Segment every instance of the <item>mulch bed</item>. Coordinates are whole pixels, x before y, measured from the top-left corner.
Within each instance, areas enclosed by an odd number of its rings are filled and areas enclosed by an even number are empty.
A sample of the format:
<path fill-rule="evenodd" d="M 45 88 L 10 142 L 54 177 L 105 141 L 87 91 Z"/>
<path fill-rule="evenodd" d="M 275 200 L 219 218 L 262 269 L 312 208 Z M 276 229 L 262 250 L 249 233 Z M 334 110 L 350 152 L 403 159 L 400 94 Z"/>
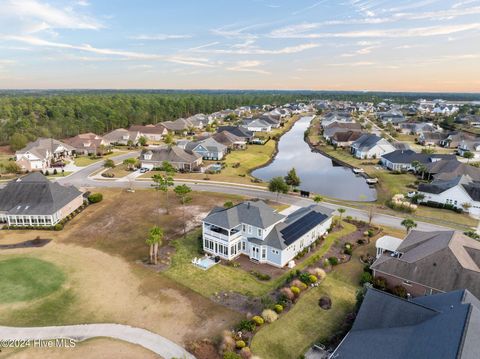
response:
<path fill-rule="evenodd" d="M 8 244 L 0 245 L 0 250 L 10 249 L 23 248 L 29 248 L 42 247 L 48 244 L 52 239 L 46 239 L 36 238 L 36 239 L 24 241 L 19 243 L 12 244 Z"/>
<path fill-rule="evenodd" d="M 284 274 L 288 269 L 280 268 L 275 267 L 267 264 L 254 262 L 249 259 L 247 255 L 241 255 L 236 258 L 233 262 L 240 265 L 239 269 L 242 269 L 248 272 L 253 271 L 268 275 L 272 278 L 276 278 Z M 227 265 L 225 261 L 221 261 L 221 264 Z"/>
<path fill-rule="evenodd" d="M 204 340 L 187 343 L 186 347 L 188 351 L 194 355 L 198 359 L 221 359 L 222 357 L 218 352 L 213 342 L 207 339 Z"/>
<path fill-rule="evenodd" d="M 260 298 L 256 297 L 251 297 L 247 296 L 234 292 L 220 292 L 214 295 L 209 298 L 216 303 L 220 304 L 238 312 L 248 314 L 261 312 L 263 308 Z"/>

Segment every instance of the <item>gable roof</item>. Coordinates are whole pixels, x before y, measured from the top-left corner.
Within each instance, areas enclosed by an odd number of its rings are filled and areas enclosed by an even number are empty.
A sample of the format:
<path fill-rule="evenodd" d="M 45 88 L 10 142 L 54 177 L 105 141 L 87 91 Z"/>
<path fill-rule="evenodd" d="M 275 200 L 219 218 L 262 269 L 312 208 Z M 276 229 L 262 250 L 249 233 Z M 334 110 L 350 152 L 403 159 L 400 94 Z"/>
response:
<path fill-rule="evenodd" d="M 40 173 L 35 172 L 10 182 L 2 189 L 0 189 L 0 211 L 5 212 L 9 214 L 28 215 L 34 214 L 39 215 L 50 215 L 55 213 L 83 193 L 73 186 L 63 186 L 55 182 L 50 181 Z"/>
<path fill-rule="evenodd" d="M 401 253 L 400 257 L 394 257 L 384 254 L 375 261 L 371 267 L 374 270 L 427 286 L 442 291 L 448 291 L 457 289 L 466 288 L 474 294 L 480 297 L 480 242 L 468 237 L 457 231 L 435 231 L 431 232 L 411 231 L 398 248 L 397 252 Z"/>
<path fill-rule="evenodd" d="M 185 146 L 185 150 L 190 151 L 194 151 L 196 150 L 198 146 L 202 146 L 210 152 L 216 152 L 218 153 L 223 152 L 226 150 L 226 146 L 218 142 L 214 139 L 210 137 L 203 140 L 192 142 L 188 142 Z"/>
<path fill-rule="evenodd" d="M 192 163 L 196 161 L 203 156 L 183 149 L 177 146 L 162 146 L 160 147 L 154 148 L 147 150 L 142 151 L 141 156 L 141 161 L 161 162 L 165 161 L 177 163 Z M 148 160 L 144 158 L 147 153 L 152 155 L 152 159 Z"/>
<path fill-rule="evenodd" d="M 246 201 L 229 208 L 216 207 L 204 218 L 204 222 L 212 224 L 225 229 L 231 229 L 236 227 L 241 224 L 248 224 L 260 228 L 265 229 L 285 218 L 285 216 L 279 214 L 270 207 L 264 201 Z"/>
<path fill-rule="evenodd" d="M 16 154 L 23 154 L 29 152 L 42 159 L 46 158 L 48 153 L 52 154 L 61 147 L 65 148 L 67 151 L 71 151 L 75 150 L 75 148 L 65 143 L 52 138 L 43 138 L 41 137 L 36 140 L 27 144 L 24 148 L 16 152 Z"/>
<path fill-rule="evenodd" d="M 231 133 L 236 136 L 242 138 L 249 139 L 253 137 L 253 132 L 252 132 L 245 128 L 237 126 L 220 126 L 217 128 L 217 132 L 221 132 L 225 131 Z"/>
<path fill-rule="evenodd" d="M 352 146 L 360 151 L 362 151 L 369 150 L 373 148 L 377 145 L 387 145 L 392 147 L 390 148 L 394 148 L 390 143 L 381 137 L 378 136 L 374 134 L 363 134 L 359 139 L 352 144 Z"/>
<path fill-rule="evenodd" d="M 331 357 L 339 358 L 378 359 L 382 358 L 397 359 L 409 358 L 416 359 L 430 358 L 457 359 L 476 358 L 480 356 L 480 346 L 476 338 L 480 329 L 480 310 L 479 301 L 467 290 L 461 290 L 407 300 L 370 288 L 367 292 L 352 328 Z"/>
<path fill-rule="evenodd" d="M 435 179 L 449 180 L 464 175 L 468 175 L 472 180 L 479 181 L 480 179 L 480 168 L 475 167 L 468 164 L 463 163 L 459 161 L 456 158 L 451 160 L 447 159 L 440 161 L 434 162 L 426 165 L 428 172 L 433 175 Z"/>
<path fill-rule="evenodd" d="M 430 163 L 440 159 L 452 160 L 456 159 L 456 155 L 442 154 L 430 154 L 418 153 L 412 150 L 408 149 L 409 150 L 397 150 L 381 156 L 381 157 L 390 162 L 395 163 L 411 163 L 415 161 L 422 163 Z"/>
<path fill-rule="evenodd" d="M 234 135 L 234 134 L 227 131 L 222 131 L 216 133 L 212 135 L 212 138 L 216 141 L 228 147 L 236 143 L 244 143 L 246 142 L 244 138 Z"/>
<path fill-rule="evenodd" d="M 140 133 L 149 134 L 153 134 L 162 135 L 165 133 L 166 127 L 160 123 L 156 125 L 151 124 L 147 125 L 133 125 L 129 127 L 129 131 L 140 132 Z"/>

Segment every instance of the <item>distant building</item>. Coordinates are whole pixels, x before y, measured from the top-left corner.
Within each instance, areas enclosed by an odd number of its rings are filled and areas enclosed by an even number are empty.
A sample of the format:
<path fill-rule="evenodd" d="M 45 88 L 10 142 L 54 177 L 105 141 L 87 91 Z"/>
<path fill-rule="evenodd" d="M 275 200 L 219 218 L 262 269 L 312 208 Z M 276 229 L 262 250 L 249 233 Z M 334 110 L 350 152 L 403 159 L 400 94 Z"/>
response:
<path fill-rule="evenodd" d="M 166 127 L 161 124 L 156 124 L 158 125 L 149 124 L 151 125 L 134 125 L 130 126 L 129 131 L 134 132 L 139 132 L 142 136 L 151 141 L 161 141 L 168 133 L 168 129 L 167 131 Z"/>
<path fill-rule="evenodd" d="M 98 153 L 100 148 L 103 146 L 108 146 L 108 143 L 102 137 L 97 135 L 93 133 L 83 133 L 85 134 L 80 134 L 74 137 L 68 138 L 63 141 L 74 148 L 76 154 L 81 154 L 85 155 Z"/>
<path fill-rule="evenodd" d="M 0 189 L 0 223 L 5 223 L 9 226 L 19 227 L 30 226 L 53 226 L 69 215 L 83 204 L 83 194 L 76 188 L 72 186 L 63 186 L 55 182 L 49 181 L 46 177 L 39 173 L 31 173 L 21 178 L 11 181 L 2 189 Z"/>
<path fill-rule="evenodd" d="M 133 145 L 137 145 L 139 140 L 142 136 L 139 131 L 132 131 L 121 128 L 112 131 L 104 135 L 103 138 L 108 144 L 113 145 L 127 145 L 131 143 Z"/>

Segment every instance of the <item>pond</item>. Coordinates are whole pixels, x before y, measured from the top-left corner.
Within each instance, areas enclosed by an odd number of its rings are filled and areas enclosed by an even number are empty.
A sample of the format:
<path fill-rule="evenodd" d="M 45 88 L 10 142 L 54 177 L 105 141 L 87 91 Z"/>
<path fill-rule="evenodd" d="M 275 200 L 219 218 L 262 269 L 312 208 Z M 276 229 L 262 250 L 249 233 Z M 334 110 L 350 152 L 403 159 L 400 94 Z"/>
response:
<path fill-rule="evenodd" d="M 345 167 L 320 153 L 312 152 L 309 146 L 304 139 L 304 133 L 308 128 L 313 117 L 311 116 L 305 116 L 296 122 L 290 131 L 283 135 L 280 140 L 278 146 L 278 152 L 273 161 L 269 164 L 252 172 L 252 175 L 264 181 L 268 181 L 272 178 L 278 176 L 284 177 L 291 168 L 294 167 L 301 181 L 300 189 L 343 200 L 362 201 L 372 201 L 376 200 L 376 190 L 365 182 L 365 178 L 354 174 L 350 168 Z"/>

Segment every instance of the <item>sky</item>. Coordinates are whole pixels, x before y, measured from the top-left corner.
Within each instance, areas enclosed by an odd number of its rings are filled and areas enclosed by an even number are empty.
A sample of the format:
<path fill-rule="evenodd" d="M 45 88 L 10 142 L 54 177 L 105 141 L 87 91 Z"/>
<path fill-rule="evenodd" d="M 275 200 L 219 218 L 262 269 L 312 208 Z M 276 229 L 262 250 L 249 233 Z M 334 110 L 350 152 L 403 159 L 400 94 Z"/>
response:
<path fill-rule="evenodd" d="M 106 89 L 272 89 L 357 90 L 467 92 L 480 92 L 480 0 L 437 1 L 433 0 L 396 1 L 372 0 L 149 0 L 0 0 L 0 89 L 48 89 L 95 88 Z"/>

